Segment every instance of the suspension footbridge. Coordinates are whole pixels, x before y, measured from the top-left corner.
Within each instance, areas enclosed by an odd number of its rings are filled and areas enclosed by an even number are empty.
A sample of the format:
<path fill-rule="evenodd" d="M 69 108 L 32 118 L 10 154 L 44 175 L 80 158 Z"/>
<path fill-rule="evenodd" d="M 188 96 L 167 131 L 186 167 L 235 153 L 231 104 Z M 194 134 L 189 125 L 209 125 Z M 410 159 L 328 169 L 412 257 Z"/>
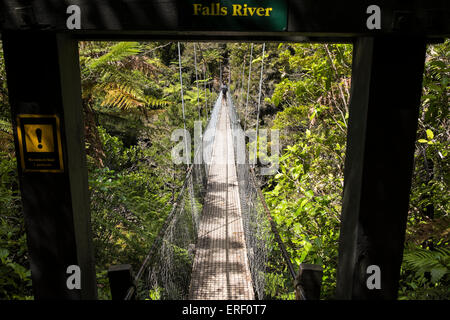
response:
<path fill-rule="evenodd" d="M 254 299 L 251 275 L 247 259 L 247 253 L 240 204 L 234 154 L 229 116 L 225 98 L 219 103 L 220 111 L 214 142 L 212 160 L 208 176 L 208 184 L 203 213 L 201 218 L 195 257 L 190 287 L 190 299 Z"/>
<path fill-rule="evenodd" d="M 231 96 L 223 86 L 210 113 L 205 132 L 201 139 L 200 148 L 194 147 L 194 162 L 190 164 L 190 156 L 187 139 L 180 43 L 178 49 L 185 146 L 185 160 L 188 165 L 185 180 L 171 211 L 151 247 L 133 282 L 125 295 L 125 299 L 139 298 L 209 300 L 251 300 L 264 298 L 265 273 L 269 255 L 276 242 L 287 265 L 287 268 L 295 284 L 296 275 L 289 256 L 281 240 L 259 187 L 246 147 L 245 134 Z M 261 72 L 258 117 L 261 98 L 261 87 L 263 68 L 262 63 Z M 306 298 L 302 288 L 298 286 L 299 298 Z M 197 63 L 195 69 L 197 75 Z"/>
<path fill-rule="evenodd" d="M 201 152 L 196 152 L 194 162 L 188 168 L 186 178 L 171 212 L 167 218 L 135 278 L 135 286 L 128 291 L 127 299 L 142 294 L 162 299 L 223 300 L 241 300 L 264 299 L 265 272 L 269 254 L 276 242 L 282 252 L 291 275 L 296 278 L 292 265 L 271 218 L 246 153 L 243 161 L 238 161 L 237 139 L 243 138 L 243 131 L 234 105 L 230 95 L 220 94 L 211 113 L 203 140 Z"/>

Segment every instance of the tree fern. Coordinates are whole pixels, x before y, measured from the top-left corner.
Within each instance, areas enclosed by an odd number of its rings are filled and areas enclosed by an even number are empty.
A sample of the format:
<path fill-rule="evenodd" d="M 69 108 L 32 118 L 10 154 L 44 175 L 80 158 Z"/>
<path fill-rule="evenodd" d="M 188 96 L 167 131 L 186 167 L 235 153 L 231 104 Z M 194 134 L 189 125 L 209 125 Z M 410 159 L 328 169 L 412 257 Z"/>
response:
<path fill-rule="evenodd" d="M 143 109 L 149 107 L 153 109 L 162 107 L 171 103 L 168 101 L 145 93 L 144 90 L 148 82 L 157 77 L 163 68 L 161 63 L 157 59 L 153 59 L 138 55 L 143 52 L 142 46 L 137 42 L 120 42 L 108 48 L 106 53 L 96 58 L 85 57 L 84 61 L 83 76 L 83 98 L 89 101 L 89 97 L 95 97 L 101 101 L 100 106 L 113 106 L 123 110 Z"/>
<path fill-rule="evenodd" d="M 120 109 L 128 110 L 141 107 L 141 108 L 149 106 L 158 108 L 170 104 L 170 102 L 149 95 L 145 95 L 142 89 L 134 87 L 132 84 L 120 83 L 113 82 L 109 83 L 105 87 L 106 95 L 101 105 L 103 106 L 112 105 Z"/>

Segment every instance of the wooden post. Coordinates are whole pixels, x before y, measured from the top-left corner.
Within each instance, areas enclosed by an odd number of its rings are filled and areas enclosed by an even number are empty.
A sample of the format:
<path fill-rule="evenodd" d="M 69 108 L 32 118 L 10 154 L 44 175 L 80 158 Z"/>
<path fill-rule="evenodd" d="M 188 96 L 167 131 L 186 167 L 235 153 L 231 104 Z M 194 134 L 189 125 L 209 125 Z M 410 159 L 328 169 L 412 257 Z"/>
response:
<path fill-rule="evenodd" d="M 111 290 L 112 300 L 124 300 L 128 293 L 130 288 L 136 288 L 134 281 L 133 271 L 132 270 L 132 266 L 128 264 L 123 264 L 121 265 L 111 266 L 108 271 L 108 276 Z M 131 297 L 131 300 L 135 300 L 136 292 L 135 290 Z"/>
<path fill-rule="evenodd" d="M 295 282 L 295 286 L 296 300 L 320 300 L 321 285 L 322 283 L 323 270 L 321 266 L 312 264 L 305 264 L 301 263 L 300 266 L 299 271 L 296 277 Z"/>
<path fill-rule="evenodd" d="M 337 279 L 337 299 L 396 299 L 397 295 L 400 266 L 402 258 L 412 172 L 426 46 L 424 39 L 409 37 L 380 37 L 378 38 L 360 38 L 356 41 L 354 49 L 351 97 L 346 159 L 345 166 L 345 177 Z M 379 276 L 373 269 L 370 265 L 379 267 Z M 372 287 L 380 279 L 380 289 Z"/>
<path fill-rule="evenodd" d="M 64 35 L 42 31 L 6 31 L 2 32 L 10 101 L 24 217 L 26 225 L 28 248 L 35 299 L 95 299 L 97 294 L 91 235 L 88 186 L 83 134 L 84 128 L 82 116 L 80 74 L 77 42 Z M 81 289 L 67 287 L 67 279 L 74 274 L 67 273 L 67 268 L 72 265 L 80 266 Z M 41 128 L 41 144 L 32 133 Z"/>

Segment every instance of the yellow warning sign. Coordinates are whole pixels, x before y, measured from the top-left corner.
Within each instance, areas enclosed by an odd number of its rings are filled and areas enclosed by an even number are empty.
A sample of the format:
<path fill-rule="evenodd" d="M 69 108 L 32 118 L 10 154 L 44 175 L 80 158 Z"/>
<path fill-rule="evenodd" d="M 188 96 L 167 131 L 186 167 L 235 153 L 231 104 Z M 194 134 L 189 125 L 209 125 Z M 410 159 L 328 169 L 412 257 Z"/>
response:
<path fill-rule="evenodd" d="M 54 152 L 54 147 L 53 126 L 48 124 L 25 124 L 24 127 L 25 136 L 27 152 Z"/>
<path fill-rule="evenodd" d="M 46 115 L 22 114 L 17 116 L 17 137 L 19 144 L 22 169 L 25 172 L 64 172 L 62 152 L 61 137 L 59 123 L 59 117 L 55 115 Z"/>

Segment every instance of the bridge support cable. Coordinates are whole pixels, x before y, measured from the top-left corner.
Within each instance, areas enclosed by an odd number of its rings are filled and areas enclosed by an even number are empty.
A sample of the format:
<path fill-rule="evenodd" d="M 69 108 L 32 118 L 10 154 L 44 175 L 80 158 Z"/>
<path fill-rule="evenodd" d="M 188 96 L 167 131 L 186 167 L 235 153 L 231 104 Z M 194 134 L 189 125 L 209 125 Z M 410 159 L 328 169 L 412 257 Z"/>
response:
<path fill-rule="evenodd" d="M 252 42 L 251 47 L 249 63 L 249 71 L 247 85 L 247 91 L 246 100 L 244 120 L 244 132 L 246 129 L 247 123 L 248 109 L 249 99 L 249 95 L 251 79 L 251 75 L 253 58 L 253 53 L 254 45 Z"/>
<path fill-rule="evenodd" d="M 182 74 L 182 68 L 181 57 L 180 42 L 178 42 L 178 57 L 179 63 L 180 83 L 180 87 L 182 103 L 183 120 L 184 130 L 184 137 L 186 149 L 186 165 L 189 166 L 191 157 L 190 149 L 188 147 L 188 142 L 186 134 L 186 122 L 185 109 L 184 92 Z M 196 211 L 195 201 L 194 182 L 191 174 L 189 178 L 188 188 L 190 197 L 191 209 L 192 225 L 194 229 L 193 231 L 196 236 L 198 230 L 199 224 L 199 218 L 200 212 Z M 200 154 L 201 147 L 199 150 L 194 150 L 194 163 L 198 164 L 202 162 L 198 160 L 198 154 Z M 195 56 L 195 63 L 196 79 L 197 75 L 196 54 Z M 197 92 L 197 99 L 199 99 L 198 94 L 198 89 Z M 197 90 L 198 88 L 198 82 L 197 84 Z M 196 169 L 198 167 L 193 167 Z M 195 50 L 195 43 L 194 48 Z"/>
<path fill-rule="evenodd" d="M 258 140 L 259 119 L 260 115 L 260 111 L 262 92 L 263 74 L 264 66 L 265 46 L 265 42 L 263 45 L 262 54 L 262 58 L 260 76 L 259 88 L 258 101 L 257 109 L 256 130 L 256 137 L 254 151 L 254 166 L 256 165 L 257 161 Z"/>
<path fill-rule="evenodd" d="M 232 69 L 231 60 L 230 54 L 228 57 L 228 88 L 230 88 L 231 82 L 231 73 Z"/>
<path fill-rule="evenodd" d="M 259 126 L 260 109 L 261 105 L 262 92 L 263 74 L 264 68 L 265 48 L 265 43 L 263 44 L 262 55 L 262 59 L 260 71 L 259 91 L 258 96 L 257 114 L 256 129 L 256 133 L 258 132 Z"/>
<path fill-rule="evenodd" d="M 181 53 L 180 46 L 180 42 L 178 42 L 178 57 L 179 63 L 180 83 L 180 87 L 182 103 L 183 122 L 184 128 L 184 139 L 185 143 L 186 165 L 188 165 L 191 163 L 190 158 L 191 158 L 190 149 L 188 146 L 188 142 L 186 134 L 186 120 L 185 111 L 184 92 L 182 74 Z M 199 214 L 196 209 L 194 204 L 195 200 L 194 191 L 194 187 L 193 182 L 191 177 L 188 185 L 189 193 L 191 201 L 192 210 L 191 214 L 193 221 L 193 226 L 195 229 L 194 233 L 197 234 L 198 227 L 199 223 L 199 217 L 198 219 Z"/>
<path fill-rule="evenodd" d="M 238 86 L 239 88 L 239 92 L 240 96 L 237 100 L 238 107 L 239 105 L 240 107 L 243 103 L 244 96 L 242 93 L 244 89 L 245 74 L 246 58 L 247 57 L 245 53 L 243 60 L 242 69 L 242 75 L 240 81 L 240 85 L 236 86 L 236 91 L 238 91 Z"/>
<path fill-rule="evenodd" d="M 204 83 L 205 101 L 205 106 L 206 118 L 209 122 L 209 118 L 208 103 L 207 86 L 207 68 L 208 67 L 204 66 Z"/>
<path fill-rule="evenodd" d="M 201 109 L 200 105 L 199 88 L 198 70 L 197 63 L 197 58 L 196 43 L 194 43 L 194 56 L 195 74 L 195 80 L 197 88 L 197 105 L 199 117 L 199 120 L 201 120 Z"/>
<path fill-rule="evenodd" d="M 254 157 L 253 167 L 249 165 L 248 168 L 250 181 L 259 199 L 268 219 L 273 236 L 274 236 L 283 258 L 294 283 L 297 283 L 297 276 L 290 257 L 280 236 L 277 229 L 276 224 L 272 218 L 264 197 L 259 186 L 258 185 L 256 175 L 254 171 L 254 167 L 257 163 L 258 137 L 259 123 L 261 103 L 264 65 L 265 51 L 265 42 L 262 49 L 262 58 L 260 71 L 260 75 L 258 99 L 257 111 L 256 128 L 256 136 L 254 150 Z M 230 109 L 230 118 L 234 118 L 234 130 L 237 132 L 241 130 L 237 113 L 230 97 L 229 103 Z M 302 300 L 306 300 L 306 296 L 302 287 L 295 285 L 295 286 L 298 291 L 299 299 Z M 248 100 L 249 89 L 246 96 Z M 238 142 L 233 145 L 238 146 Z M 248 181 L 247 176 L 244 181 Z M 300 264 L 299 269 L 303 268 Z M 248 186 L 244 189 L 248 190 Z M 247 196 L 251 193 L 247 192 Z M 239 136 L 239 133 L 235 134 Z M 251 70 L 251 63 L 250 68 Z"/>
<path fill-rule="evenodd" d="M 189 151 L 186 133 L 186 124 L 185 109 L 184 96 L 183 83 L 182 74 L 181 55 L 180 42 L 178 42 L 178 51 L 179 69 L 180 83 L 181 87 L 180 92 L 181 90 L 182 110 L 183 119 L 184 131 L 184 136 L 186 156 L 186 162 L 184 163 L 189 164 L 190 162 L 190 154 L 188 154 L 188 149 Z"/>
<path fill-rule="evenodd" d="M 222 67 L 221 60 L 219 60 L 219 74 L 220 72 L 219 77 L 219 83 L 222 84 Z"/>

